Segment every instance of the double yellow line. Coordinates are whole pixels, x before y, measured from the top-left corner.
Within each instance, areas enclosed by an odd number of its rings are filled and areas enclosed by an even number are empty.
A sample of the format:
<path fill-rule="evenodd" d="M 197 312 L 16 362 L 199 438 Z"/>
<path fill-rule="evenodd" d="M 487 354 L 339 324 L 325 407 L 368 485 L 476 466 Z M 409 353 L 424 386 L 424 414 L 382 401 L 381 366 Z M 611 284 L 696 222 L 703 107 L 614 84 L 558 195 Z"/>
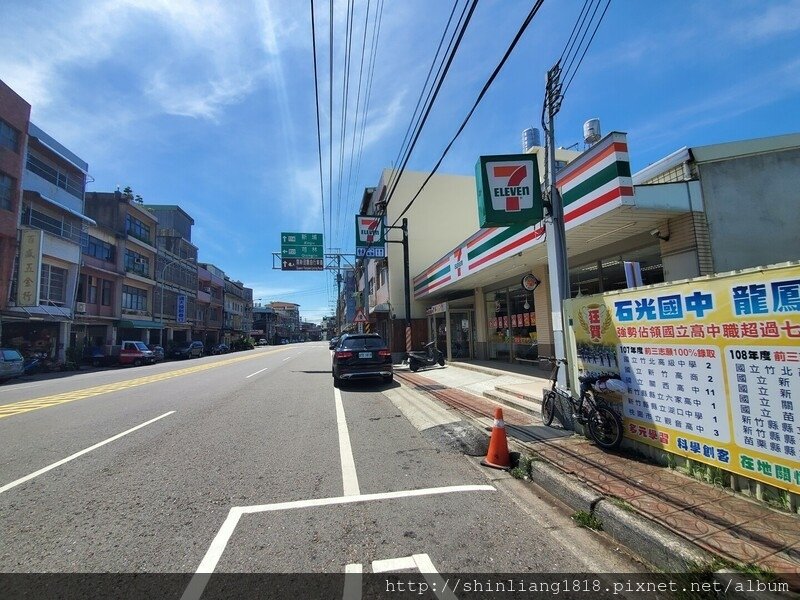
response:
<path fill-rule="evenodd" d="M 281 352 L 282 349 L 247 355 L 180 369 L 119 382 L 68 392 L 0 405 L 0 419 L 19 414 L 83 399 L 128 389 L 220 367 L 262 357 L 266 354 Z"/>

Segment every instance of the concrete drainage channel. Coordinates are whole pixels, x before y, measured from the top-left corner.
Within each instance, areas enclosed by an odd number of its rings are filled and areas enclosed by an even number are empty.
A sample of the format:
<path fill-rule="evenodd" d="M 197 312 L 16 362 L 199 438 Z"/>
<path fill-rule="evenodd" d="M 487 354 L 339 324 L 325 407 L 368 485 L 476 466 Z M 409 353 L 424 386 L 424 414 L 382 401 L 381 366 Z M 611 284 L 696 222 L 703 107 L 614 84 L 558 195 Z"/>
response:
<path fill-rule="evenodd" d="M 748 577 L 736 571 L 716 568 L 722 562 L 716 557 L 653 521 L 627 508 L 621 503 L 605 496 L 565 473 L 544 459 L 536 458 L 530 462 L 530 477 L 532 482 L 576 512 L 602 524 L 602 531 L 658 571 L 677 574 L 684 573 L 690 574 L 693 581 L 704 581 L 708 586 L 708 594 L 701 597 L 714 597 L 758 599 L 796 597 L 790 594 L 751 590 Z M 422 435 L 436 446 L 448 451 L 475 457 L 485 456 L 489 443 L 489 428 L 478 418 L 464 411 L 458 411 L 459 419 L 450 418 L 449 422 L 420 428 Z M 509 437 L 513 468 L 521 456 L 530 456 L 534 452 L 527 446 Z M 402 395 L 406 398 L 413 393 L 406 387 Z M 437 401 L 436 394 L 424 394 Z M 439 407 L 439 411 L 453 411 Z"/>

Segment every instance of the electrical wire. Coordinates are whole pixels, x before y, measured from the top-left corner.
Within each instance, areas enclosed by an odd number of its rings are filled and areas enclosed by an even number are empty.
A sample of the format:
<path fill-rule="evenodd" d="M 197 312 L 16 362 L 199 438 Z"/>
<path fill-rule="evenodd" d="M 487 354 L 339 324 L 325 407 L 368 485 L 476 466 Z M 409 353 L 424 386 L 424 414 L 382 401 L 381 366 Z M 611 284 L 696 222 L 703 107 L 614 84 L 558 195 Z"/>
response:
<path fill-rule="evenodd" d="M 334 85 L 333 72 L 334 48 L 334 11 L 333 0 L 330 0 L 329 27 L 329 130 L 329 211 L 330 219 L 328 239 L 331 241 L 333 224 L 333 212 L 332 167 L 333 145 L 333 89 Z"/>
<path fill-rule="evenodd" d="M 316 106 L 316 118 L 319 166 L 320 188 L 320 197 L 322 213 L 323 234 L 326 228 L 324 196 L 324 189 L 321 142 L 320 113 L 317 62 L 315 23 L 314 0 L 310 0 L 311 8 L 312 43 L 313 53 L 314 75 L 315 100 Z"/>
<path fill-rule="evenodd" d="M 396 225 L 408 211 L 422 192 L 429 181 L 437 171 L 450 149 L 464 129 L 488 90 L 503 67 L 529 25 L 543 4 L 544 0 L 537 0 L 526 18 L 500 61 L 481 90 L 473 105 L 453 137 L 444 150 L 441 156 L 418 190 L 393 223 L 392 226 Z"/>
<path fill-rule="evenodd" d="M 607 0 L 605 7 L 586 46 L 580 59 L 569 79 L 563 89 L 562 95 L 565 95 L 571 84 L 574 77 L 583 61 L 584 58 L 599 28 L 610 5 L 611 0 Z"/>
<path fill-rule="evenodd" d="M 349 77 L 351 53 L 352 42 L 353 16 L 354 5 L 353 0 L 348 0 L 348 5 L 346 25 L 344 64 L 342 84 L 342 98 L 341 123 L 339 143 L 339 171 L 337 181 L 338 194 L 337 197 L 337 216 L 336 220 L 337 226 L 341 221 L 341 199 L 342 183 L 344 163 L 344 154 L 346 142 L 347 122 L 347 116 L 349 101 Z"/>
<path fill-rule="evenodd" d="M 393 197 L 406 166 L 434 104 L 440 90 L 454 59 L 478 2 L 478 0 L 473 0 L 468 12 L 451 51 L 448 57 L 434 91 L 409 147 L 408 152 L 401 166 L 397 177 L 392 188 L 388 191 L 385 202 L 387 206 Z"/>

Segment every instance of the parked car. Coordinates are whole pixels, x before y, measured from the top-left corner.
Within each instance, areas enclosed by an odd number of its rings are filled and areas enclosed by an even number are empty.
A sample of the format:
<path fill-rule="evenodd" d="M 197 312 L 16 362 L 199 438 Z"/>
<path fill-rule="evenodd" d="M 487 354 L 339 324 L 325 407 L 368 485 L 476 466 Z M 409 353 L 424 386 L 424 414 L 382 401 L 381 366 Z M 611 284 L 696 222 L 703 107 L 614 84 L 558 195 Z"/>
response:
<path fill-rule="evenodd" d="M 0 348 L 0 383 L 19 376 L 23 374 L 24 366 L 24 361 L 22 355 L 16 349 L 8 348 Z"/>
<path fill-rule="evenodd" d="M 262 338 L 260 339 L 259 339 L 256 345 L 259 346 L 267 346 L 268 344 L 266 339 Z"/>
<path fill-rule="evenodd" d="M 342 381 L 359 378 L 382 378 L 384 382 L 392 382 L 393 376 L 392 355 L 386 343 L 379 334 L 351 334 L 341 339 L 333 354 L 332 363 L 332 373 L 334 381 L 334 386 L 338 387 Z"/>
<path fill-rule="evenodd" d="M 117 354 L 117 360 L 120 365 L 128 365 L 139 366 L 143 364 L 153 364 L 156 360 L 154 354 L 143 341 L 122 341 Z"/>
<path fill-rule="evenodd" d="M 202 342 L 198 341 L 191 342 L 187 342 L 177 345 L 171 352 L 171 358 L 182 359 L 196 357 L 202 357 L 204 353 L 204 347 Z"/>
<path fill-rule="evenodd" d="M 165 359 L 165 352 L 163 347 L 159 345 L 152 344 L 147 347 L 153 352 L 156 363 L 162 361 Z"/>
<path fill-rule="evenodd" d="M 219 343 L 210 347 L 208 353 L 212 355 L 216 355 L 223 354 L 230 352 L 230 348 L 227 344 L 223 343 Z"/>
<path fill-rule="evenodd" d="M 334 336 L 329 342 L 329 349 L 332 350 L 334 349 L 340 340 L 340 336 Z"/>

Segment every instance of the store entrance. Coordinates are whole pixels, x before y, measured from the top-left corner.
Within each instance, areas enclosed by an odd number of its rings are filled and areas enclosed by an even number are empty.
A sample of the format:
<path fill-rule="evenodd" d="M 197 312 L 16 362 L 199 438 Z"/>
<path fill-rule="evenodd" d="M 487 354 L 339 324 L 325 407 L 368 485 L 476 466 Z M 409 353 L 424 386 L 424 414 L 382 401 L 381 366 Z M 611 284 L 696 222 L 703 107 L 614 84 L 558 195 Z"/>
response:
<path fill-rule="evenodd" d="M 472 310 L 452 310 L 450 313 L 450 360 L 459 360 L 473 358 L 473 354 L 472 333 L 474 318 Z"/>

